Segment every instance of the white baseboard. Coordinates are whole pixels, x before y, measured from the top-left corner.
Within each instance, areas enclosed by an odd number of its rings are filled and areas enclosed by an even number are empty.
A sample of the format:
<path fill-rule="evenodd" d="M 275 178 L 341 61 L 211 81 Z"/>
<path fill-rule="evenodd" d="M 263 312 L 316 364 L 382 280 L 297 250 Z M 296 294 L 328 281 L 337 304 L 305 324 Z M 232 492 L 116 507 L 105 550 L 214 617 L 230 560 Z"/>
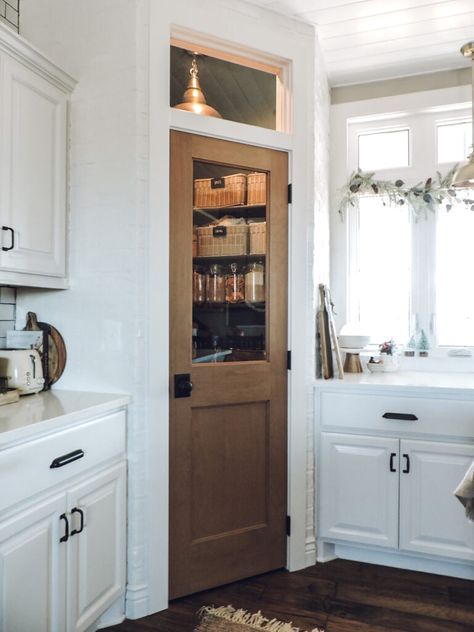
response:
<path fill-rule="evenodd" d="M 316 541 L 314 537 L 306 539 L 305 548 L 305 567 L 307 568 L 314 565 L 316 562 Z"/>
<path fill-rule="evenodd" d="M 126 591 L 125 608 L 126 618 L 133 620 L 138 619 L 146 616 L 150 614 L 149 609 L 149 604 L 148 585 L 144 584 L 134 586 L 128 585 Z"/>

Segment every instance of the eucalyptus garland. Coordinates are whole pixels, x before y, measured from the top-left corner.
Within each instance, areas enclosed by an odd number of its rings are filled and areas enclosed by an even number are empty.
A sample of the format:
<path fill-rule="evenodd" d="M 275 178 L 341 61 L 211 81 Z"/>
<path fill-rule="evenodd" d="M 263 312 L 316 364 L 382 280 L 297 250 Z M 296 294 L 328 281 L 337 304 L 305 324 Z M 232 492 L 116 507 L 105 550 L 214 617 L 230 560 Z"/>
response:
<path fill-rule="evenodd" d="M 339 208 L 339 213 L 343 219 L 350 206 L 357 208 L 360 196 L 375 195 L 380 196 L 384 206 L 389 205 L 393 206 L 397 205 L 410 207 L 416 217 L 429 211 L 433 212 L 439 207 L 443 207 L 449 212 L 455 203 L 462 203 L 470 207 L 470 211 L 474 211 L 474 199 L 466 197 L 466 190 L 457 190 L 451 187 L 453 177 L 458 165 L 456 165 L 444 176 L 438 171 L 436 182 L 430 177 L 425 182 L 409 187 L 400 178 L 393 182 L 388 180 L 378 180 L 374 178 L 376 172 L 365 172 L 359 171 L 353 172 L 349 181 L 342 190 L 342 197 Z"/>

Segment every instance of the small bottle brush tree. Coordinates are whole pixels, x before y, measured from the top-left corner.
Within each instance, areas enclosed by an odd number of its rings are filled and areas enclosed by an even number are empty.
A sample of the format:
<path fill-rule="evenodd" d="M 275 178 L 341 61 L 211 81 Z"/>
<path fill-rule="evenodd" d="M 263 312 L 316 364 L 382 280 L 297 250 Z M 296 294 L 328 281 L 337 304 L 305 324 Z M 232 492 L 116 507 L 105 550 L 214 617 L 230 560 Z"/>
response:
<path fill-rule="evenodd" d="M 417 347 L 418 348 L 420 357 L 427 357 L 428 355 L 428 351 L 430 347 L 428 338 L 424 330 L 422 328 L 421 330 L 418 342 Z"/>

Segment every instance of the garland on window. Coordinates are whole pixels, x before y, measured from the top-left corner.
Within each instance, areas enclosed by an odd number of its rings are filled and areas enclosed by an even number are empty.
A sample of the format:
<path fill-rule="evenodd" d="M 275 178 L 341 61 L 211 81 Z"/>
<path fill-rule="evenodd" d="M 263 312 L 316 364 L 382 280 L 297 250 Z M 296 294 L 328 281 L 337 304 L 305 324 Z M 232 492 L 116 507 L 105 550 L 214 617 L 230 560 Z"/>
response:
<path fill-rule="evenodd" d="M 439 207 L 443 205 L 448 212 L 456 202 L 470 206 L 470 210 L 474 212 L 474 199 L 465 197 L 466 193 L 462 190 L 455 190 L 451 185 L 457 164 L 444 176 L 437 172 L 437 182 L 433 181 L 431 177 L 427 179 L 425 183 L 419 183 L 409 188 L 400 178 L 394 182 L 386 180 L 378 180 L 374 178 L 375 173 L 358 171 L 353 172 L 349 181 L 342 189 L 342 197 L 339 208 L 339 213 L 343 220 L 347 210 L 351 207 L 357 208 L 360 196 L 375 195 L 381 196 L 383 205 L 400 206 L 408 205 L 417 218 L 423 213 L 426 217 L 428 210 L 433 212 Z"/>

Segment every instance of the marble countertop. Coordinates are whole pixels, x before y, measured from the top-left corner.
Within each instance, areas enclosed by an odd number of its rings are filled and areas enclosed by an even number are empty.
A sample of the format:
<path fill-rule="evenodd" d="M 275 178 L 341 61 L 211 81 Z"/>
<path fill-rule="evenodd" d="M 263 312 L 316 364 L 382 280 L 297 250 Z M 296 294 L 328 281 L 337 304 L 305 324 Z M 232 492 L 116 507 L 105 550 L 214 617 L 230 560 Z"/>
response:
<path fill-rule="evenodd" d="M 77 424 L 89 419 L 126 407 L 130 402 L 130 396 L 123 394 L 110 394 L 60 390 L 52 390 L 46 392 L 32 395 L 22 396 L 18 402 L 0 406 L 0 450 L 32 438 L 60 430 L 64 427 Z"/>
<path fill-rule="evenodd" d="M 456 396 L 474 400 L 474 373 L 448 372 L 396 371 L 397 372 L 346 374 L 342 380 L 336 378 L 327 380 L 320 379 L 316 380 L 316 388 L 325 390 L 346 389 L 357 391 L 378 391 L 376 390 L 407 392 L 418 392 L 429 395 Z"/>

